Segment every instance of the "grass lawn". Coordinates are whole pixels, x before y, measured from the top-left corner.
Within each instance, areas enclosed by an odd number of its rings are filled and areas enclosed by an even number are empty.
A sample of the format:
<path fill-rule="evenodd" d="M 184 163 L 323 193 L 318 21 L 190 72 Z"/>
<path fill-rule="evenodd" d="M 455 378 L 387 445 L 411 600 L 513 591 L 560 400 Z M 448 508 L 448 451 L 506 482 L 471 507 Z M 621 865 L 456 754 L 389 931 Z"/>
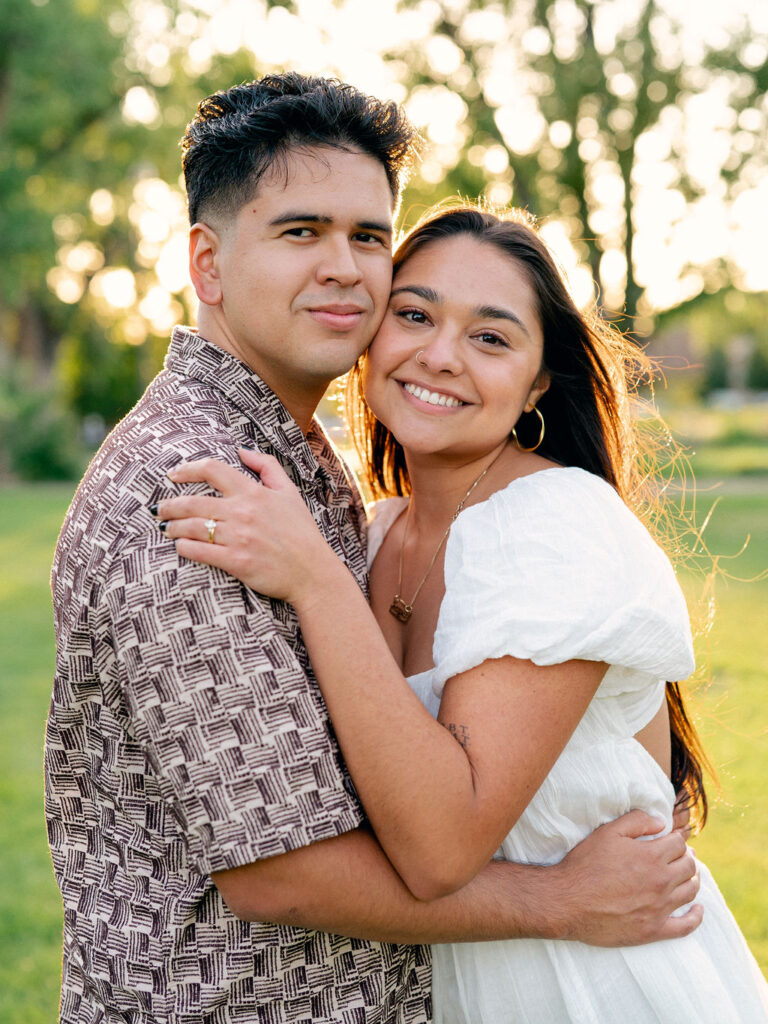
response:
<path fill-rule="evenodd" d="M 54 658 L 48 577 L 52 549 L 72 488 L 43 485 L 7 487 L 0 494 L 0 640 L 2 679 L 0 686 L 0 814 L 6 823 L 3 868 L 0 878 L 0 1024 L 49 1024 L 56 1019 L 59 978 L 61 917 L 58 893 L 53 879 L 43 826 L 41 764 L 44 722 L 48 704 Z M 721 778 L 722 792 L 704 834 L 695 841 L 697 852 L 712 868 L 764 971 L 768 974 L 768 890 L 765 851 L 768 846 L 768 803 L 764 797 L 768 712 L 765 694 L 765 657 L 768 632 L 768 580 L 746 583 L 720 577 L 716 583 L 717 613 L 708 641 L 699 651 L 705 664 L 700 672 L 705 690 L 697 700 L 701 727 Z M 764 492 L 739 493 L 734 481 L 714 513 L 706 534 L 710 551 L 726 554 L 737 552 L 750 532 L 754 538 L 740 559 L 722 563 L 733 576 L 749 578 L 768 567 L 768 480 Z M 702 587 L 699 580 L 685 579 L 692 605 Z M 712 501 L 707 495 L 698 502 L 703 511 Z"/>
<path fill-rule="evenodd" d="M 50 697 L 54 650 L 48 576 L 53 547 L 72 489 L 71 485 L 3 488 L 0 498 L 0 729 L 0 815 L 4 824 L 3 867 L 0 877 L 0 1023 L 50 1024 L 57 1018 L 61 936 L 61 909 L 46 843 L 42 806 L 43 794 L 41 768 L 45 717 Z"/>
<path fill-rule="evenodd" d="M 768 801 L 764 798 L 768 745 L 768 712 L 766 660 L 768 629 L 768 578 L 753 579 L 768 569 L 768 480 L 763 493 L 723 494 L 704 533 L 710 551 L 726 556 L 736 554 L 751 534 L 746 550 L 737 558 L 720 560 L 721 573 L 715 581 L 715 618 L 708 638 L 699 640 L 697 677 L 701 688 L 695 701 L 699 729 L 719 775 L 720 795 L 710 786 L 714 804 L 709 823 L 694 843 L 698 856 L 710 866 L 762 968 L 768 977 Z M 696 615 L 696 601 L 702 596 L 701 580 L 688 579 L 685 587 L 692 612 Z M 715 497 L 699 499 L 701 510 L 705 512 Z"/>

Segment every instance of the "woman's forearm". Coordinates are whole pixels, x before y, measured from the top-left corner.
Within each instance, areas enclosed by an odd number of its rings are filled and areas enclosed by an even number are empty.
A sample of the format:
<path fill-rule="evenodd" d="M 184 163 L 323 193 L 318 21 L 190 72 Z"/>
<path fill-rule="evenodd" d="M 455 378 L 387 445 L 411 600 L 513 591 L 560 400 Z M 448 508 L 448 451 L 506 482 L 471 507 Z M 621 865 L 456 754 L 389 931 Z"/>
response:
<path fill-rule="evenodd" d="M 400 874 L 418 897 L 431 898 L 457 887 L 454 880 L 443 887 L 435 876 L 434 849 L 446 849 L 446 856 L 473 860 L 465 869 L 468 879 L 489 859 L 498 844 L 495 836 L 481 849 L 477 842 L 480 807 L 472 766 L 464 749 L 425 709 L 404 678 L 363 595 L 343 565 L 336 559 L 322 571 L 323 586 L 309 587 L 295 605 L 313 668 L 327 705 L 346 762 L 380 842 Z M 455 867 L 447 863 L 447 878 L 455 879 Z"/>

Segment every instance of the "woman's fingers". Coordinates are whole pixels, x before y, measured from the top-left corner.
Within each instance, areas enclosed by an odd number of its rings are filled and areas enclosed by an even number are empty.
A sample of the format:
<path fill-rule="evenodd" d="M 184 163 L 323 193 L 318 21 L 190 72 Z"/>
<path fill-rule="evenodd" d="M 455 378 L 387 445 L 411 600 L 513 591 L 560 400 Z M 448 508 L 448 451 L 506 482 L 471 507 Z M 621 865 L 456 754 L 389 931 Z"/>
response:
<path fill-rule="evenodd" d="M 242 462 L 260 477 L 261 483 L 271 489 L 279 489 L 286 483 L 291 484 L 290 479 L 276 458 L 252 449 L 240 448 L 238 454 Z"/>
<path fill-rule="evenodd" d="M 176 543 L 178 554 L 183 558 L 221 568 L 253 589 L 290 602 L 301 595 L 312 582 L 307 560 L 321 572 L 326 556 L 333 557 L 300 493 L 273 457 L 243 449 L 241 455 L 244 466 L 259 475 L 260 483 L 244 472 L 214 459 L 203 459 L 179 465 L 167 474 L 178 484 L 205 482 L 223 496 L 218 498 L 207 494 L 185 494 L 158 502 L 152 509 L 164 534 Z"/>
<path fill-rule="evenodd" d="M 167 475 L 175 483 L 206 482 L 226 497 L 249 492 L 254 488 L 259 486 L 257 482 L 250 479 L 237 469 L 222 461 L 212 458 L 207 458 L 181 463 L 169 470 Z"/>
<path fill-rule="evenodd" d="M 179 555 L 186 559 L 219 568 L 233 576 L 237 575 L 234 555 L 232 549 L 224 546 L 186 538 L 176 540 L 176 548 Z"/>
<path fill-rule="evenodd" d="M 159 521 L 199 518 L 222 520 L 226 518 L 226 499 L 205 495 L 183 495 L 161 501 L 154 507 L 154 513 Z"/>
<path fill-rule="evenodd" d="M 226 524 L 212 518 L 203 519 L 198 517 L 191 518 L 167 519 L 159 522 L 159 528 L 169 539 L 176 540 L 183 538 L 205 543 L 221 545 L 226 544 Z"/>

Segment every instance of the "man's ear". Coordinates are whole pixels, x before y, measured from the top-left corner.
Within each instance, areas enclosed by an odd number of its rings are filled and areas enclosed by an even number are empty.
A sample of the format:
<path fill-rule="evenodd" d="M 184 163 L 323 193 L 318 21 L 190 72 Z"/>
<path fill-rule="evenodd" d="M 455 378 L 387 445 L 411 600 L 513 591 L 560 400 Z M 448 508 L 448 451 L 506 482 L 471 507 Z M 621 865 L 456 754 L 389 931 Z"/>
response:
<path fill-rule="evenodd" d="M 222 290 L 217 257 L 221 246 L 220 236 L 205 222 L 197 222 L 190 228 L 189 241 L 189 269 L 190 277 L 198 298 L 203 303 L 214 307 L 222 301 Z"/>
<path fill-rule="evenodd" d="M 537 377 L 530 391 L 524 407 L 524 412 L 531 412 L 542 396 L 549 388 L 551 380 L 550 374 L 548 370 L 542 370 Z"/>

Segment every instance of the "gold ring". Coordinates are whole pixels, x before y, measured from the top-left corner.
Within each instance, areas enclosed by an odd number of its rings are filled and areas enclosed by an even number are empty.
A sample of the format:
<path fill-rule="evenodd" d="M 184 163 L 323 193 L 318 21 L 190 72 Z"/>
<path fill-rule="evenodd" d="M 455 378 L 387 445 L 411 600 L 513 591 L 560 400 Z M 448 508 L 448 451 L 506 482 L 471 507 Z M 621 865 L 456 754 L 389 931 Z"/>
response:
<path fill-rule="evenodd" d="M 208 543 L 214 543 L 214 537 L 217 524 L 216 520 L 211 518 L 204 521 L 204 525 L 208 531 Z"/>

